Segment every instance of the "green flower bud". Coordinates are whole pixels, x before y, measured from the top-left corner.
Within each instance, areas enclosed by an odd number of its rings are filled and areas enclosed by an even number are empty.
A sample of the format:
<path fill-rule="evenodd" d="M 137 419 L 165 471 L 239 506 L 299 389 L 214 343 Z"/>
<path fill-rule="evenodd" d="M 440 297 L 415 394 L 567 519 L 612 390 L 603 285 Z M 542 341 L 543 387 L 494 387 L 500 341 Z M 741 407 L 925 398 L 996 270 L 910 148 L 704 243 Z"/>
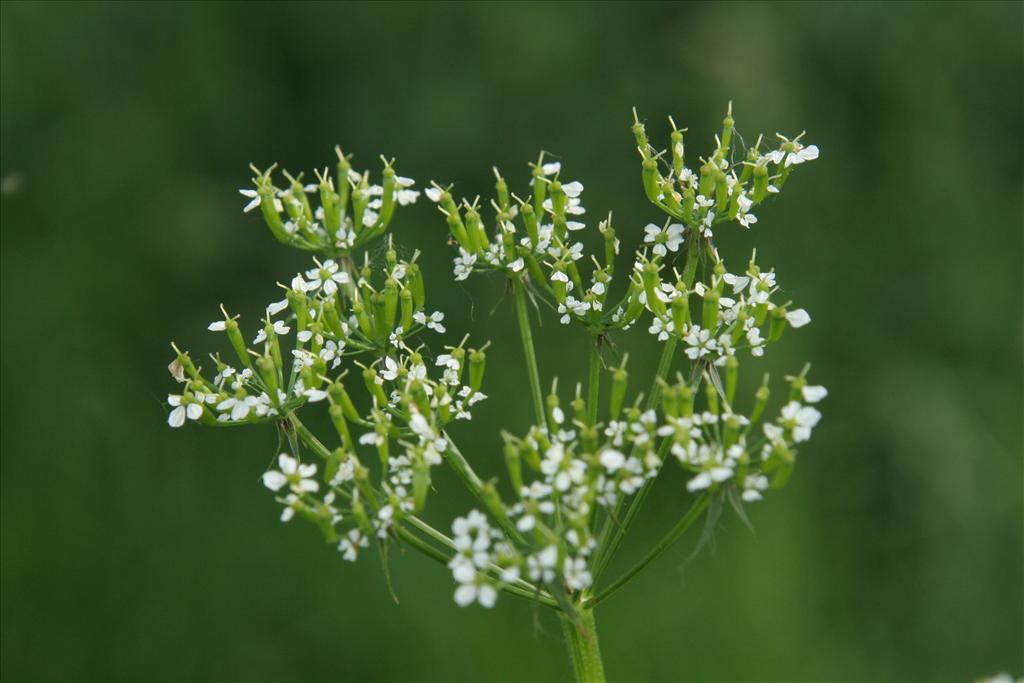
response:
<path fill-rule="evenodd" d="M 657 167 L 657 161 L 653 158 L 645 158 L 642 163 L 642 180 L 645 193 L 649 201 L 656 203 L 660 202 L 661 187 L 663 183 L 663 179 Z"/>
<path fill-rule="evenodd" d="M 421 458 L 417 458 L 413 464 L 413 490 L 414 510 L 418 512 L 422 511 L 425 507 L 427 495 L 429 491 L 431 480 L 429 466 Z"/>
<path fill-rule="evenodd" d="M 699 168 L 700 172 L 698 192 L 705 197 L 710 197 L 715 189 L 715 180 L 719 170 L 712 162 L 707 161 Z"/>
<path fill-rule="evenodd" d="M 754 166 L 753 173 L 753 192 L 752 199 L 755 204 L 762 202 L 766 197 L 768 192 L 769 178 L 768 171 L 765 165 L 758 164 Z"/>
<path fill-rule="evenodd" d="M 730 101 L 727 114 L 723 120 L 723 130 L 721 140 L 721 150 L 723 157 L 727 156 L 731 143 L 735 123 L 731 112 L 732 106 Z"/>
<path fill-rule="evenodd" d="M 738 369 L 739 363 L 735 356 L 727 356 L 725 363 L 725 382 L 726 398 L 731 406 L 734 401 L 738 378 Z"/>
<path fill-rule="evenodd" d="M 334 297 L 330 297 L 324 301 L 323 308 L 323 318 L 331 332 L 337 337 L 343 339 L 345 338 L 344 332 L 339 315 L 337 301 Z"/>
<path fill-rule="evenodd" d="M 274 406 L 279 407 L 277 368 L 272 358 L 268 356 L 260 356 L 257 362 L 258 366 L 258 370 L 272 402 Z"/>
<path fill-rule="evenodd" d="M 531 242 L 531 246 L 535 248 L 539 241 L 539 236 L 537 218 L 537 214 L 531 205 L 525 203 L 521 206 L 520 213 L 524 225 Z"/>
<path fill-rule="evenodd" d="M 422 310 L 425 304 L 425 288 L 423 275 L 421 270 L 417 264 L 414 262 L 408 264 L 406 270 L 406 279 L 412 292 L 415 310 Z"/>
<path fill-rule="evenodd" d="M 768 341 L 770 343 L 777 341 L 781 336 L 786 326 L 786 310 L 781 306 L 773 309 L 771 313 L 771 318 L 769 330 Z"/>
<path fill-rule="evenodd" d="M 384 294 L 384 309 L 385 323 L 389 332 L 394 328 L 397 317 L 398 303 L 398 285 L 397 281 L 390 277 L 385 281 Z"/>
<path fill-rule="evenodd" d="M 352 512 L 361 531 L 367 536 L 371 538 L 375 537 L 375 531 L 366 512 L 365 508 L 358 495 L 353 496 L 351 507 Z"/>
<path fill-rule="evenodd" d="M 376 399 L 378 406 L 386 406 L 388 403 L 387 398 L 380 383 L 378 383 L 379 376 L 373 367 L 368 367 L 363 370 L 362 375 L 366 389 L 370 395 Z"/>
<path fill-rule="evenodd" d="M 718 213 L 726 213 L 729 196 L 729 191 L 727 177 L 724 171 L 718 170 L 714 176 L 715 186 L 715 200 L 716 198 L 715 211 Z"/>
<path fill-rule="evenodd" d="M 511 441 L 507 439 L 503 451 L 510 480 L 516 493 L 523 488 L 522 465 L 520 451 L 519 447 Z"/>
<path fill-rule="evenodd" d="M 498 204 L 503 212 L 508 212 L 510 207 L 509 194 L 507 183 L 500 174 L 497 168 L 495 166 L 493 169 L 496 179 L 495 189 L 496 191 Z"/>
<path fill-rule="evenodd" d="M 768 377 L 766 374 L 763 383 L 755 393 L 755 403 L 750 418 L 751 426 L 759 421 L 764 411 L 770 396 L 770 391 L 768 385 Z"/>
<path fill-rule="evenodd" d="M 673 323 L 676 331 L 681 334 L 690 323 L 690 318 L 688 297 L 684 294 L 672 299 L 671 304 Z"/>
<path fill-rule="evenodd" d="M 671 149 L 673 164 L 673 170 L 676 178 L 680 178 L 684 167 L 684 152 L 683 131 L 679 130 L 673 130 L 670 137 L 671 143 Z"/>
<path fill-rule="evenodd" d="M 709 411 L 717 416 L 720 412 L 719 397 L 717 390 L 705 372 L 704 383 L 705 395 L 708 405 Z"/>
<path fill-rule="evenodd" d="M 693 414 L 695 393 L 692 387 L 684 383 L 680 383 L 679 389 L 680 414 L 684 417 L 691 417 Z"/>
<path fill-rule="evenodd" d="M 236 319 L 227 319 L 225 325 L 225 329 L 230 343 L 241 363 L 247 368 L 252 368 L 252 362 L 248 350 L 238 326 Z"/>
<path fill-rule="evenodd" d="M 543 204 L 546 198 L 547 190 L 547 184 L 543 174 L 541 165 L 543 161 L 543 156 L 540 160 L 533 168 L 532 174 L 533 176 L 532 189 L 534 200 L 534 210 L 535 216 L 539 218 L 544 215 L 544 211 Z"/>
<path fill-rule="evenodd" d="M 609 409 L 610 419 L 617 419 L 621 411 L 628 383 L 628 373 L 625 369 L 625 359 L 623 365 L 612 370 L 612 382 L 609 399 Z"/>
<path fill-rule="evenodd" d="M 391 329 L 388 324 L 387 311 L 387 301 L 385 295 L 379 292 L 375 292 L 371 296 L 370 300 L 372 305 L 372 318 L 374 333 L 374 337 L 379 344 L 383 344 L 387 342 Z"/>
<path fill-rule="evenodd" d="M 664 315 L 666 311 L 665 305 L 658 296 L 656 292 L 661 284 L 661 280 L 659 276 L 659 269 L 656 263 L 650 261 L 643 265 L 642 274 L 642 278 L 648 306 L 658 315 Z"/>
<path fill-rule="evenodd" d="M 474 392 L 479 391 L 482 384 L 486 361 L 486 356 L 483 348 L 478 350 L 472 350 L 469 355 L 469 386 Z"/>
<path fill-rule="evenodd" d="M 383 170 L 383 178 L 382 185 L 383 189 L 382 204 L 378 220 L 374 227 L 383 229 L 388 226 L 393 216 L 396 204 L 396 196 L 397 188 L 396 175 L 394 170 L 388 163 Z"/>
<path fill-rule="evenodd" d="M 703 299 L 702 322 L 703 328 L 709 330 L 713 335 L 718 325 L 720 309 L 719 303 L 720 297 L 718 291 L 712 289 L 706 291 Z"/>
<path fill-rule="evenodd" d="M 478 212 L 474 208 L 469 208 L 466 212 L 465 218 L 467 234 L 474 253 L 478 252 L 487 248 L 489 242 Z"/>
<path fill-rule="evenodd" d="M 343 445 L 347 449 L 353 448 L 353 442 L 347 421 L 344 414 L 344 410 L 341 405 L 331 404 L 328 410 L 332 423 Z M 329 481 L 333 475 L 327 475 Z"/>
<path fill-rule="evenodd" d="M 661 399 L 662 409 L 665 415 L 671 417 L 678 417 L 680 408 L 679 399 L 679 390 L 677 386 L 671 385 L 665 385 L 662 390 L 662 397 Z"/>
<path fill-rule="evenodd" d="M 408 330 L 412 327 L 413 305 L 413 295 L 409 287 L 401 289 L 399 296 L 401 304 L 401 313 L 400 324 L 403 330 Z"/>
<path fill-rule="evenodd" d="M 473 242 L 470 239 L 457 209 L 448 213 L 447 218 L 447 222 L 450 232 L 462 248 L 471 253 L 476 253 L 476 249 Z"/>

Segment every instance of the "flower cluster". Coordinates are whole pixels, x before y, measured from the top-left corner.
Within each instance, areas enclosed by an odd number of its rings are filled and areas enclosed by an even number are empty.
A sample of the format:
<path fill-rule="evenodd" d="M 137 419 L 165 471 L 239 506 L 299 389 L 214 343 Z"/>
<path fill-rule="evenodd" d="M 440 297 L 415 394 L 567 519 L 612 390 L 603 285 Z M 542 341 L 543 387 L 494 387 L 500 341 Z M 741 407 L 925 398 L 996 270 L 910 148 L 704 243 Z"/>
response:
<path fill-rule="evenodd" d="M 380 185 L 355 170 L 339 149 L 336 175 L 318 171 L 316 185 L 288 175 L 285 189 L 274 186 L 270 170 L 257 172 L 245 211 L 259 208 L 274 237 L 291 246 L 316 253 L 310 266 L 280 284 L 284 297 L 267 305 L 261 324 L 247 335 L 226 308 L 208 329 L 226 336 L 234 357 L 229 361 L 214 353 L 209 374 L 179 348 L 169 370 L 182 389 L 168 397 L 170 427 L 196 422 L 216 427 L 275 422 L 288 446 L 262 480 L 282 507 L 281 521 L 303 518 L 315 524 L 346 560 L 356 560 L 373 541 L 386 561 L 388 544 L 400 542 L 446 563 L 455 582 L 454 602 L 492 607 L 503 591 L 555 608 L 572 619 L 618 589 L 632 574 L 601 590 L 602 574 L 666 462 L 678 464 L 685 476 L 676 491 L 693 504 L 666 538 L 670 544 L 707 508 L 710 525 L 725 498 L 738 507 L 756 501 L 788 480 L 800 445 L 807 441 L 822 416 L 816 406 L 828 393 L 823 386 L 807 384 L 807 370 L 788 378 L 789 394 L 770 418 L 768 375 L 742 413 L 736 403 L 740 358 L 758 359 L 786 330 L 809 324 L 810 315 L 781 295 L 775 270 L 758 265 L 756 249 L 744 268 L 729 270 L 714 241 L 726 222 L 747 230 L 757 223 L 756 207 L 780 193 L 793 169 L 818 157 L 817 147 L 780 136 L 777 146 L 740 149 L 730 106 L 712 153 L 694 170 L 687 166 L 683 132 L 672 123 L 669 149 L 656 151 L 635 114 L 632 130 L 640 153 L 644 193 L 668 219 L 631 230 L 638 247 L 619 272 L 620 241 L 609 214 L 597 222 L 600 250 L 587 254 L 582 182 L 562 176 L 562 164 L 541 156 L 530 167 L 529 190 L 517 197 L 496 168 L 493 227 L 485 225 L 481 198 L 455 200 L 450 187 L 434 183 L 423 191 L 443 215 L 454 247 L 456 281 L 480 272 L 502 275 L 514 291 L 529 390 L 520 394 L 533 403 L 535 421 L 527 430 L 502 433 L 509 485 L 504 500 L 496 483 L 482 481 L 447 430 L 455 421 L 470 420 L 482 393 L 487 347 L 467 348 L 467 339 L 432 352 L 423 339 L 447 332 L 444 313 L 426 308 L 426 290 L 418 252 L 401 259 L 390 236 L 378 259 L 353 253 L 387 232 L 397 206 L 413 204 L 420 193 L 385 160 Z M 554 382 L 544 397 L 533 344 L 526 296 L 545 305 L 561 323 L 587 330 L 591 372 L 565 405 Z M 636 326 L 646 329 L 662 351 L 652 388 L 628 401 L 627 359 L 606 368 L 605 357 L 615 353 L 611 337 Z M 477 501 L 476 507 L 453 521 L 450 537 L 420 518 L 432 486 L 432 470 L 447 464 Z M 325 407 L 334 431 L 330 448 L 299 419 L 311 403 Z"/>
<path fill-rule="evenodd" d="M 395 174 L 392 160 L 383 159 L 384 167 L 380 184 L 371 184 L 369 173 L 355 171 L 351 165 L 351 155 L 346 155 L 336 146 L 336 173 L 333 177 L 327 168 L 314 172 L 318 182 L 303 184 L 303 173 L 296 176 L 283 172 L 288 183 L 283 189 L 275 186 L 272 179 L 273 166 L 263 172 L 253 166 L 255 189 L 243 189 L 239 192 L 249 200 L 243 210 L 247 212 L 259 208 L 269 229 L 278 240 L 296 248 L 338 256 L 350 253 L 355 248 L 364 246 L 385 233 L 393 217 L 396 207 L 415 203 L 420 193 L 412 189 L 414 180 Z M 311 194 L 320 200 L 315 210 L 310 199 Z"/>

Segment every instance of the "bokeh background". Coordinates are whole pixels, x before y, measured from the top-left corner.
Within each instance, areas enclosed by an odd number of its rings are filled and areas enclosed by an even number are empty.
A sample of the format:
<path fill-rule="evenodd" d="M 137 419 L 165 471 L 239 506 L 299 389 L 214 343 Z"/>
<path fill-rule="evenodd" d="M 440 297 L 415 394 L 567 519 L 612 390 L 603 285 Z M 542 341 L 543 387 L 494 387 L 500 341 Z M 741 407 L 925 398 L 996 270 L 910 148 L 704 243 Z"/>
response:
<path fill-rule="evenodd" d="M 378 168 L 377 154 L 396 155 L 406 176 L 455 181 L 465 194 L 490 191 L 493 163 L 520 189 L 540 148 L 562 157 L 566 174 L 584 181 L 592 221 L 612 208 L 627 248 L 658 213 L 644 201 L 629 125 L 634 104 L 663 142 L 669 114 L 688 127 L 690 153 L 706 153 L 730 98 L 742 134 L 806 131 L 823 155 L 796 175 L 750 233 L 722 231 L 722 253 L 742 264 L 753 246 L 815 320 L 753 367 L 779 376 L 813 360 L 813 378 L 831 388 L 823 419 L 788 488 L 751 510 L 755 535 L 728 514 L 711 547 L 687 563 L 693 536 L 598 612 L 607 671 L 614 680 L 967 681 L 1002 669 L 1024 674 L 1024 474 L 1022 470 L 1022 158 L 1024 9 L 1020 3 L 629 4 L 73 4 L 4 2 L 0 7 L 2 166 L 2 623 L 0 669 L 3 680 L 94 681 L 545 681 L 572 677 L 555 622 L 509 597 L 494 612 L 454 607 L 447 572 L 414 554 L 392 558 L 398 605 L 389 600 L 376 556 L 349 566 L 307 525 L 277 523 L 278 507 L 257 480 L 276 448 L 274 429 L 170 431 L 165 423 L 171 338 L 203 357 L 218 341 L 203 330 L 223 300 L 251 322 L 305 257 L 277 246 L 256 215 L 241 214 L 249 161 L 307 170 L 332 162 L 335 142 L 356 154 L 356 165 Z M 408 249 L 421 248 L 433 303 L 446 311 L 452 341 L 466 329 L 494 341 L 487 381 L 493 397 L 456 434 L 484 473 L 500 472 L 499 428 L 522 430 L 530 417 L 511 305 L 494 281 L 452 282 L 444 224 L 425 202 L 399 213 L 395 232 Z M 548 322 L 539 334 L 541 372 L 573 383 L 585 373 L 581 335 Z M 685 504 L 681 474 L 672 472 L 658 486 L 626 553 L 651 543 Z M 430 512 L 439 520 L 470 503 L 444 476 Z M 654 343 L 643 335 L 625 344 L 638 376 L 653 372 Z"/>

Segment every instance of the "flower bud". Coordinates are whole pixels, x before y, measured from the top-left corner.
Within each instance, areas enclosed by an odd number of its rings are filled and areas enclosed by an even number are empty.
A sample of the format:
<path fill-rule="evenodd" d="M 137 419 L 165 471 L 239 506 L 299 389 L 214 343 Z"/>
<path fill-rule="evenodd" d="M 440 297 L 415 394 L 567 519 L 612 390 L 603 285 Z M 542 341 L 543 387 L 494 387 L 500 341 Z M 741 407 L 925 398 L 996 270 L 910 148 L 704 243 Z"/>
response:
<path fill-rule="evenodd" d="M 645 193 L 650 201 L 656 203 L 660 202 L 661 188 L 663 179 L 657 167 L 657 161 L 653 158 L 645 158 L 642 163 L 642 180 Z"/>
<path fill-rule="evenodd" d="M 486 233 L 481 221 L 479 213 L 474 208 L 468 208 L 465 217 L 466 230 L 469 241 L 473 248 L 472 251 L 476 253 L 487 248 L 489 242 Z"/>
<path fill-rule="evenodd" d="M 332 404 L 340 406 L 344 415 L 348 420 L 359 422 L 361 418 L 343 384 L 339 381 L 336 381 L 328 387 L 329 398 Z"/>
<path fill-rule="evenodd" d="M 725 383 L 726 399 L 731 406 L 734 401 L 735 394 L 738 378 L 738 367 L 739 363 L 735 356 L 727 356 L 725 363 Z"/>
<path fill-rule="evenodd" d="M 389 332 L 394 328 L 397 317 L 398 303 L 398 285 L 397 281 L 390 277 L 385 281 L 384 292 L 384 302 L 385 304 L 384 311 L 387 329 Z"/>
<path fill-rule="evenodd" d="M 524 225 L 531 242 L 531 246 L 535 248 L 539 242 L 539 236 L 537 218 L 537 214 L 533 207 L 529 204 L 524 203 L 521 208 L 520 213 Z"/>
<path fill-rule="evenodd" d="M 413 295 L 410 288 L 407 287 L 402 289 L 399 296 L 401 304 L 401 313 L 400 324 L 403 330 L 408 330 L 412 327 L 413 305 Z"/>
<path fill-rule="evenodd" d="M 684 294 L 672 298 L 671 304 L 673 323 L 676 332 L 682 334 L 690 322 L 688 297 Z"/>
<path fill-rule="evenodd" d="M 715 186 L 715 211 L 718 213 L 726 213 L 729 196 L 729 191 L 727 177 L 723 170 L 718 169 L 714 176 Z"/>
<path fill-rule="evenodd" d="M 374 228 L 385 229 L 389 224 L 393 216 L 396 204 L 396 196 L 397 188 L 396 175 L 394 170 L 390 164 L 386 164 L 383 173 L 383 178 L 382 185 L 383 189 L 382 204 L 379 216 Z"/>
<path fill-rule="evenodd" d="M 493 170 L 496 177 L 496 181 L 495 188 L 497 196 L 497 201 L 499 206 L 503 212 L 508 212 L 510 206 L 509 193 L 507 184 L 503 177 L 500 174 L 496 166 Z"/>
<path fill-rule="evenodd" d="M 705 395 L 708 405 L 709 411 L 716 415 L 720 414 L 719 395 L 713 383 L 705 371 L 704 376 L 704 383 Z"/>
<path fill-rule="evenodd" d="M 731 113 L 732 105 L 730 101 L 727 114 L 723 120 L 723 130 L 721 140 L 721 150 L 723 157 L 727 156 L 731 143 L 735 123 Z"/>
<path fill-rule="evenodd" d="M 754 406 L 751 413 L 750 420 L 751 424 L 756 423 L 761 417 L 764 411 L 770 396 L 770 391 L 768 385 L 768 375 L 765 375 L 762 385 L 756 392 Z"/>
<path fill-rule="evenodd" d="M 517 492 L 521 490 L 523 486 L 522 469 L 520 450 L 518 446 L 510 440 L 506 440 L 503 452 L 505 457 L 506 465 L 513 488 Z"/>
<path fill-rule="evenodd" d="M 237 323 L 236 319 L 228 319 L 225 324 L 225 328 L 229 341 L 240 361 L 246 368 L 252 369 L 252 362 L 245 343 Z"/>
<path fill-rule="evenodd" d="M 623 365 L 612 370 L 612 382 L 609 399 L 609 411 L 610 419 L 617 419 L 621 411 L 628 383 L 628 373 L 625 369 L 625 359 Z"/>
<path fill-rule="evenodd" d="M 413 491 L 414 511 L 421 512 L 425 506 L 427 496 L 431 482 L 430 469 L 426 462 L 421 458 L 416 458 L 413 463 Z"/>
<path fill-rule="evenodd" d="M 771 316 L 768 339 L 770 343 L 778 340 L 781 336 L 786 326 L 786 311 L 782 306 L 772 309 Z"/>
<path fill-rule="evenodd" d="M 680 178 L 684 167 L 684 152 L 683 131 L 679 130 L 673 130 L 670 137 L 671 143 L 671 149 L 673 164 L 673 170 L 676 178 Z"/>
<path fill-rule="evenodd" d="M 703 298 L 702 321 L 702 326 L 707 329 L 713 336 L 718 324 L 720 309 L 719 303 L 720 299 L 719 293 L 714 288 L 706 291 Z"/>
<path fill-rule="evenodd" d="M 469 357 L 469 386 L 474 392 L 479 390 L 481 386 L 485 368 L 486 356 L 483 349 L 471 350 Z"/>
<path fill-rule="evenodd" d="M 532 189 L 534 201 L 534 213 L 538 220 L 544 215 L 543 204 L 546 198 L 547 190 L 547 185 L 541 165 L 542 160 L 534 166 L 532 173 L 533 177 L 532 184 Z"/>
<path fill-rule="evenodd" d="M 333 297 L 328 297 L 323 304 L 323 319 L 331 333 L 335 336 L 342 339 L 345 339 L 344 329 L 341 323 L 338 311 L 339 306 L 337 300 Z"/>
<path fill-rule="evenodd" d="M 695 393 L 693 389 L 690 385 L 681 382 L 678 387 L 679 397 L 680 413 L 682 417 L 691 417 L 693 414 Z"/>
<path fill-rule="evenodd" d="M 661 300 L 657 293 L 657 290 L 661 283 L 659 275 L 659 269 L 656 263 L 649 261 L 643 266 L 642 273 L 643 284 L 646 295 L 647 305 L 654 313 L 660 316 L 665 314 L 666 310 L 665 304 Z"/>
<path fill-rule="evenodd" d="M 271 356 L 260 356 L 257 362 L 258 370 L 266 388 L 269 396 L 274 406 L 280 407 L 280 403 L 278 393 L 278 385 L 277 368 Z"/>
<path fill-rule="evenodd" d="M 387 398 L 380 383 L 378 374 L 373 367 L 368 367 L 363 370 L 362 375 L 366 389 L 370 395 L 376 399 L 378 406 L 386 406 L 388 403 Z"/>
<path fill-rule="evenodd" d="M 328 410 L 331 421 L 341 441 L 344 448 L 351 449 L 353 446 L 351 435 L 344 413 L 345 412 L 341 405 L 331 404 Z M 327 473 L 326 478 L 330 480 L 333 475 Z"/>
<path fill-rule="evenodd" d="M 371 296 L 370 300 L 372 306 L 371 311 L 374 334 L 373 336 L 379 344 L 383 344 L 387 342 L 391 329 L 388 324 L 387 309 L 387 301 L 385 295 L 379 292 L 374 292 Z"/>
<path fill-rule="evenodd" d="M 422 310 L 425 304 L 425 288 L 423 275 L 421 270 L 415 262 L 407 264 L 406 273 L 406 279 L 412 292 L 415 310 Z"/>
<path fill-rule="evenodd" d="M 753 170 L 753 192 L 752 199 L 755 204 L 762 202 L 766 197 L 768 192 L 769 178 L 767 167 L 762 164 L 756 164 Z"/>
<path fill-rule="evenodd" d="M 366 512 L 365 508 L 358 495 L 354 495 L 352 501 L 351 506 L 352 512 L 361 531 L 367 536 L 371 538 L 375 536 L 375 531 Z"/>
<path fill-rule="evenodd" d="M 679 390 L 677 386 L 671 385 L 666 385 L 662 387 L 661 402 L 661 407 L 665 415 L 674 418 L 679 416 L 680 405 L 679 402 Z"/>
<path fill-rule="evenodd" d="M 462 248 L 471 253 L 476 253 L 476 249 L 473 242 L 470 240 L 457 208 L 447 214 L 447 222 L 450 232 Z"/>

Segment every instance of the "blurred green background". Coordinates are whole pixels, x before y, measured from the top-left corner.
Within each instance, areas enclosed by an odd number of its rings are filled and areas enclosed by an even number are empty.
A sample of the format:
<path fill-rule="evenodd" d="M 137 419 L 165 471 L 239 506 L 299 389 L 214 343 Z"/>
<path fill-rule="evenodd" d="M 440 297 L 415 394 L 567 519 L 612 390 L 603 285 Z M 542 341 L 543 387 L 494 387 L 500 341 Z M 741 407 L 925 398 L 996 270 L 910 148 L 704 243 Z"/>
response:
<path fill-rule="evenodd" d="M 613 680 L 967 681 L 1002 669 L 1024 674 L 1024 474 L 1022 470 L 1022 157 L 1024 12 L 1020 3 L 814 4 L 69 4 L 4 2 L 0 7 L 2 130 L 2 679 L 75 681 L 568 680 L 571 675 L 556 622 L 509 597 L 494 612 L 454 607 L 448 573 L 415 554 L 392 561 L 399 606 L 389 600 L 375 556 L 350 566 L 307 525 L 277 523 L 278 507 L 257 480 L 276 447 L 273 429 L 170 431 L 164 422 L 171 338 L 203 357 L 217 341 L 203 330 L 222 300 L 251 322 L 305 258 L 277 246 L 256 215 L 241 214 L 249 161 L 303 170 L 331 163 L 335 142 L 356 154 L 357 167 L 379 168 L 378 153 L 398 156 L 400 172 L 420 180 L 453 180 L 464 194 L 489 193 L 493 163 L 522 191 L 538 149 L 562 155 L 566 176 L 584 181 L 591 221 L 613 208 L 627 249 L 657 212 L 644 201 L 629 123 L 634 104 L 663 145 L 669 113 L 689 129 L 690 153 L 706 153 L 730 98 L 745 137 L 806 129 L 822 158 L 796 175 L 750 233 L 721 230 L 725 258 L 743 264 L 752 246 L 815 320 L 746 373 L 795 371 L 806 358 L 831 393 L 789 488 L 751 509 L 756 535 L 728 514 L 711 548 L 686 564 L 693 537 L 597 612 L 607 670 Z M 408 248 L 422 248 L 432 303 L 446 310 L 452 341 L 466 329 L 495 342 L 486 380 L 493 396 L 456 435 L 486 474 L 501 470 L 498 429 L 523 430 L 530 416 L 511 306 L 495 281 L 452 282 L 444 222 L 423 202 L 398 214 L 396 233 Z M 541 372 L 573 383 L 585 373 L 581 336 L 549 322 L 539 333 Z M 683 476 L 674 471 L 660 483 L 629 547 L 635 553 L 654 540 L 684 505 Z M 471 504 L 444 476 L 430 512 L 438 520 Z M 636 375 L 651 373 L 654 344 L 642 334 L 632 343 Z"/>

